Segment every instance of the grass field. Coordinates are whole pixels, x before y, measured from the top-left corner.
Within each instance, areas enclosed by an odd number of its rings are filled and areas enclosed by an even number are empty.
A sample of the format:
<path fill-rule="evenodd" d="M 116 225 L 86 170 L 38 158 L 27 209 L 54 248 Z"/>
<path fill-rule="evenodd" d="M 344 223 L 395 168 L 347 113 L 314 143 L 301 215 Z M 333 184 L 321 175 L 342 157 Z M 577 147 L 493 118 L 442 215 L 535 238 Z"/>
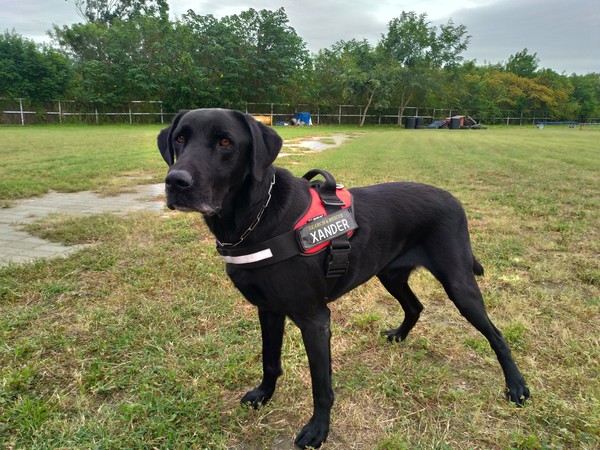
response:
<path fill-rule="evenodd" d="M 423 270 L 412 276 L 411 285 L 426 307 L 421 320 L 404 344 L 388 344 L 378 333 L 402 322 L 401 307 L 373 280 L 332 304 L 334 389 L 336 393 L 331 432 L 325 449 L 596 449 L 600 447 L 600 236 L 600 129 L 503 128 L 473 131 L 330 128 L 278 129 L 289 140 L 308 134 L 322 136 L 341 131 L 354 135 L 344 146 L 320 153 L 292 155 L 277 161 L 299 176 L 312 167 L 327 169 L 348 187 L 392 180 L 413 180 L 438 185 L 453 192 L 467 209 L 475 253 L 487 271 L 479 280 L 491 318 L 503 332 L 532 391 L 532 400 L 522 409 L 504 401 L 502 372 L 488 344 L 458 313 L 437 282 Z M 0 448 L 186 448 L 291 449 L 294 435 L 310 416 L 312 404 L 308 366 L 298 330 L 288 323 L 283 352 L 284 373 L 272 402 L 258 412 L 238 406 L 239 398 L 260 380 L 260 331 L 254 308 L 246 304 L 230 283 L 200 216 L 172 212 L 79 218 L 56 216 L 33 227 L 46 238 L 93 245 L 69 257 L 0 269 Z M 139 183 L 160 182 L 167 170 L 154 145 L 158 127 L 54 127 L 0 128 L 0 203 L 6 206 L 23 197 L 52 190 L 71 191 L 90 189 L 110 195 Z"/>

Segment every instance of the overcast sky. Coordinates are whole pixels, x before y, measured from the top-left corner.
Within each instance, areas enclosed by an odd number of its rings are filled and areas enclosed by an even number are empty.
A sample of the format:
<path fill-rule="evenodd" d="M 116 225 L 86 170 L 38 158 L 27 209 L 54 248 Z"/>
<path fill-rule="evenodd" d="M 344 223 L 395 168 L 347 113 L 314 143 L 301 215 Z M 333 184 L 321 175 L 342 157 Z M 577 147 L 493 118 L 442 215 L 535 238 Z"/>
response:
<path fill-rule="evenodd" d="M 435 26 L 452 18 L 455 24 L 464 24 L 472 38 L 464 57 L 476 60 L 478 64 L 504 62 L 511 56 L 527 47 L 530 54 L 536 53 L 542 68 L 550 68 L 560 73 L 571 74 L 600 73 L 600 0 L 398 0 L 300 0 L 288 1 L 280 0 L 230 1 L 169 0 L 172 16 L 182 16 L 189 8 L 200 14 L 212 14 L 218 17 L 238 13 L 249 8 L 273 10 L 284 6 L 291 25 L 305 41 L 312 53 L 327 47 L 339 40 L 360 39 L 365 38 L 374 43 L 386 32 L 388 22 L 404 10 L 427 14 L 428 20 Z M 37 41 L 49 41 L 46 33 L 54 24 L 62 26 L 82 21 L 71 0 L 0 0 L 0 32 L 13 29 L 18 33 Z"/>

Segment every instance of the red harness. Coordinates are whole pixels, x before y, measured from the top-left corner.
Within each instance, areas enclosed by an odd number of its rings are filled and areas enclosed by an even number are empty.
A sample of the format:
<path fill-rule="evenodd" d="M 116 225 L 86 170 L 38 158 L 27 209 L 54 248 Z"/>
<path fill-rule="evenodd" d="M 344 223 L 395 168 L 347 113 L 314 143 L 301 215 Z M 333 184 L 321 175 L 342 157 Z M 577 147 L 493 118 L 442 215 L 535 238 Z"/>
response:
<path fill-rule="evenodd" d="M 291 230 L 267 240 L 250 246 L 224 245 L 217 242 L 217 250 L 226 262 L 239 268 L 250 269 L 262 267 L 282 261 L 297 255 L 311 256 L 325 249 L 329 249 L 325 267 L 325 277 L 328 281 L 328 293 L 337 281 L 348 270 L 351 247 L 349 239 L 358 225 L 354 218 L 351 192 L 337 186 L 333 177 L 328 172 L 316 169 L 304 175 L 305 179 L 311 182 L 310 192 L 311 200 L 305 212 Z M 317 175 L 323 176 L 325 181 L 311 181 Z"/>
<path fill-rule="evenodd" d="M 321 198 L 315 189 L 311 188 L 309 191 L 311 195 L 311 202 L 306 212 L 298 221 L 294 226 L 294 230 L 299 228 L 314 220 L 327 216 L 326 210 Z M 345 204 L 341 209 L 346 209 L 352 206 L 352 195 L 348 190 L 341 188 L 336 188 L 336 196 Z M 328 246 L 331 241 L 322 242 L 322 243 L 312 248 L 303 251 L 302 254 L 313 254 L 322 250 Z M 348 232 L 348 236 L 352 235 L 353 231 L 352 230 Z"/>

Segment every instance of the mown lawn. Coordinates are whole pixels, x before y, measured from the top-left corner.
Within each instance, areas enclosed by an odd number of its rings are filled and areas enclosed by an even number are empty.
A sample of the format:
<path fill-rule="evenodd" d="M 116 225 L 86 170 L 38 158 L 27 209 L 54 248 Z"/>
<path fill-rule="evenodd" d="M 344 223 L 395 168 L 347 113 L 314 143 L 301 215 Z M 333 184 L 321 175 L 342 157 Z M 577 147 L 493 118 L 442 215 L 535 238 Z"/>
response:
<path fill-rule="evenodd" d="M 324 128 L 278 129 L 288 139 L 341 132 L 353 135 L 346 145 L 320 153 L 294 154 L 277 161 L 299 176 L 312 167 L 328 169 L 347 187 L 393 180 L 415 180 L 448 188 L 463 202 L 469 217 L 474 249 L 487 274 L 479 280 L 491 318 L 505 335 L 532 392 L 532 400 L 522 409 L 504 401 L 502 372 L 487 342 L 458 313 L 437 282 L 423 270 L 412 276 L 411 284 L 427 309 L 406 342 L 390 345 L 378 332 L 398 325 L 402 319 L 401 307 L 373 280 L 332 304 L 334 386 L 336 398 L 327 449 L 491 449 L 600 448 L 600 270 L 599 265 L 600 129 L 500 128 L 477 131 Z M 81 218 L 53 217 L 35 226 L 36 232 L 72 243 L 95 243 L 71 257 L 0 269 L 0 448 L 234 448 L 238 449 L 291 448 L 294 435 L 310 416 L 312 403 L 307 362 L 298 330 L 289 323 L 282 353 L 285 373 L 270 404 L 257 412 L 238 406 L 240 396 L 260 380 L 260 332 L 255 312 L 232 287 L 200 216 L 166 212 Z M 48 191 L 98 190 L 109 196 L 137 183 L 160 182 L 167 170 L 154 145 L 159 127 L 55 127 L 0 128 L 0 202 L 7 206 L 23 197 Z"/>

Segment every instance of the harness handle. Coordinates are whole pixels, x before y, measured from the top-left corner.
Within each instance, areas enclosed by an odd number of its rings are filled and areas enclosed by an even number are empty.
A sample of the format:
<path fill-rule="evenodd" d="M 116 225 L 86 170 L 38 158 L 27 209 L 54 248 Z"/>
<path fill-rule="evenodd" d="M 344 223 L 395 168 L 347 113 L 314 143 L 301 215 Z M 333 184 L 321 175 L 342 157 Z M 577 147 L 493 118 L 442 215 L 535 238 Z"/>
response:
<path fill-rule="evenodd" d="M 327 171 L 319 169 L 312 169 L 303 176 L 303 178 L 310 182 L 312 187 L 317 190 L 322 201 L 327 206 L 331 206 L 340 207 L 344 206 L 344 202 L 339 199 L 336 194 L 337 185 L 333 176 Z M 320 180 L 314 180 L 312 179 L 320 174 L 325 180 L 324 182 Z"/>

